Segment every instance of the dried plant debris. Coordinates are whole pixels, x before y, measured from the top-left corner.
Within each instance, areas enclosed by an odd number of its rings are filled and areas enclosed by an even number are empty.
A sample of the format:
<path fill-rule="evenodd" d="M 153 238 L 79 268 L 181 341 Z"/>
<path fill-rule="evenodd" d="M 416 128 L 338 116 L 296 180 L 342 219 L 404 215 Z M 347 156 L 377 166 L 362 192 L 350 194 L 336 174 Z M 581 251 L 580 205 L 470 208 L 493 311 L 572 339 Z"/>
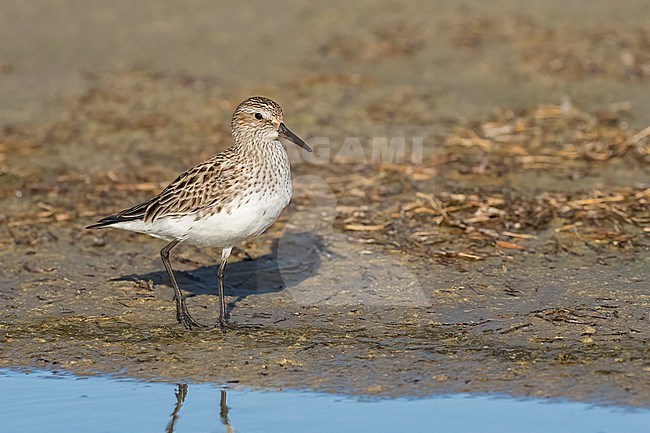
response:
<path fill-rule="evenodd" d="M 338 57 L 347 60 L 378 60 L 388 57 L 404 57 L 416 54 L 426 44 L 419 27 L 413 23 L 401 21 L 374 26 L 369 32 L 332 36 L 325 44 L 320 47 L 320 53 L 327 56 Z"/>
<path fill-rule="evenodd" d="M 639 190 L 625 189 L 608 196 L 596 191 L 589 195 L 571 196 L 545 193 L 535 197 L 522 196 L 512 191 L 507 194 L 484 191 L 480 194 L 472 193 L 442 193 L 438 194 L 416 193 L 414 199 L 402 202 L 394 209 L 381 210 L 376 208 L 347 206 L 339 209 L 341 216 L 336 226 L 344 230 L 363 231 L 376 237 L 376 242 L 394 246 L 410 253 L 433 254 L 473 259 L 479 259 L 500 251 L 526 251 L 564 249 L 575 240 L 622 249 L 633 249 L 640 246 L 650 231 L 650 189 Z M 461 246 L 467 250 L 457 251 L 462 255 L 439 251 L 443 246 Z M 540 239 L 546 242 L 540 246 Z"/>
<path fill-rule="evenodd" d="M 411 254 L 478 260 L 492 255 L 574 251 L 577 245 L 631 249 L 641 247 L 649 231 L 647 166 L 650 162 L 650 127 L 633 132 L 624 121 L 628 105 L 619 103 L 600 113 L 585 113 L 567 101 L 558 105 L 546 105 L 523 111 L 505 110 L 477 123 L 456 122 L 445 136 L 428 137 L 428 141 L 441 144 L 425 152 L 422 161 L 359 162 L 294 165 L 296 174 L 317 175 L 336 196 L 334 227 L 353 236 Z M 6 206 L 1 218 L 6 227 L 3 243 L 26 242 L 24 228 L 44 224 L 77 224 L 157 193 L 174 174 L 229 143 L 229 131 L 214 118 L 223 117 L 233 108 L 233 102 L 214 81 L 187 76 L 156 74 L 135 69 L 108 77 L 92 77 L 90 91 L 69 103 L 60 118 L 38 129 L 4 128 L 0 142 L 0 199 L 27 198 L 18 205 Z M 594 187 L 549 190 L 538 183 L 537 173 L 572 181 L 586 175 L 597 177 L 603 171 L 639 173 L 634 183 L 613 185 L 605 181 Z M 297 183 L 293 206 L 298 207 L 310 201 L 322 203 L 313 185 Z M 39 166 L 31 164 L 32 157 L 42 153 L 57 154 L 57 161 Z M 525 177 L 535 187 L 525 192 L 516 181 L 501 181 L 511 174 Z M 77 170 L 90 165 L 103 167 L 91 175 Z M 131 147 L 137 142 L 135 159 Z M 330 144 L 342 141 L 333 136 Z M 38 235 L 33 242 L 48 238 Z"/>
<path fill-rule="evenodd" d="M 540 169 L 553 169 L 564 170 L 574 168 L 576 161 L 601 162 L 630 154 L 631 162 L 650 164 L 650 127 L 637 132 L 627 130 L 627 125 L 622 119 L 620 107 L 615 107 L 606 113 L 596 114 L 584 113 L 567 101 L 560 105 L 546 105 L 526 113 L 518 115 L 511 111 L 505 111 L 499 114 L 496 119 L 469 126 L 457 127 L 446 141 L 446 145 L 453 148 L 459 159 L 482 155 L 491 163 L 495 163 L 493 157 L 501 158 L 500 166 L 507 168 Z M 480 167 L 474 167 L 473 172 L 481 173 Z M 483 168 L 489 164 L 484 161 Z"/>
<path fill-rule="evenodd" d="M 531 16 L 505 16 L 498 19 L 482 17 L 465 16 L 450 21 L 441 27 L 441 32 L 460 53 L 466 56 L 491 44 L 499 43 L 512 46 L 525 66 L 535 72 L 576 80 L 592 76 L 605 76 L 620 80 L 643 80 L 650 76 L 650 33 L 646 27 L 625 27 L 558 25 L 550 26 Z"/>
<path fill-rule="evenodd" d="M 524 113 L 503 112 L 493 119 L 471 126 L 457 126 L 447 137 L 443 151 L 431 156 L 418 165 L 384 163 L 375 165 L 347 165 L 347 171 L 325 178 L 339 200 L 337 228 L 373 237 L 375 242 L 413 253 L 470 259 L 475 260 L 503 252 L 560 251 L 572 250 L 576 243 L 632 249 L 640 247 L 650 231 L 650 190 L 648 186 L 647 166 L 650 161 L 650 128 L 629 132 L 624 122 L 602 121 L 601 115 L 585 113 L 568 104 L 541 107 Z M 624 169 L 637 170 L 637 185 L 572 191 L 530 193 L 519 190 L 516 185 L 490 186 L 498 178 L 512 172 L 535 178 L 535 173 L 548 173 L 553 177 L 572 179 L 577 170 L 598 173 L 612 163 L 620 163 Z M 448 181 L 469 178 L 469 186 L 459 187 Z M 331 166 L 320 170 L 335 171 Z M 443 245 L 457 250 L 443 249 Z"/>
<path fill-rule="evenodd" d="M 600 27 L 583 30 L 568 28 L 540 31 L 530 30 L 530 36 L 522 46 L 522 59 L 543 72 L 550 74 L 562 74 L 574 79 L 592 75 L 612 76 L 621 79 L 639 80 L 650 76 L 650 33 L 647 28 L 617 29 Z"/>

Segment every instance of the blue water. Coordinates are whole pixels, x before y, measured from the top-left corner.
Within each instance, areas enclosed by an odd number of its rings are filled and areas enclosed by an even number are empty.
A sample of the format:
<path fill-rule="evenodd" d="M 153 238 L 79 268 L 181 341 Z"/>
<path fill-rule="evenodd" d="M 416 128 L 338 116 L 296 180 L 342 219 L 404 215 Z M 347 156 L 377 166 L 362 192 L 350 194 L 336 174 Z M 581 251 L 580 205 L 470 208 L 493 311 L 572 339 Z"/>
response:
<path fill-rule="evenodd" d="M 214 385 L 192 384 L 187 386 L 184 400 L 175 395 L 183 388 L 173 384 L 153 383 L 97 377 L 81 378 L 44 372 L 22 373 L 0 370 L 0 433 L 59 432 L 76 433 L 128 432 L 132 433 L 165 432 L 187 433 L 192 432 L 336 433 L 355 432 L 392 433 L 415 432 L 455 432 L 579 433 L 600 432 L 650 433 L 650 410 L 599 406 L 580 403 L 459 395 L 418 399 L 367 399 L 292 391 L 277 391 L 225 390 Z M 176 408 L 177 418 L 172 424 L 172 414 Z"/>

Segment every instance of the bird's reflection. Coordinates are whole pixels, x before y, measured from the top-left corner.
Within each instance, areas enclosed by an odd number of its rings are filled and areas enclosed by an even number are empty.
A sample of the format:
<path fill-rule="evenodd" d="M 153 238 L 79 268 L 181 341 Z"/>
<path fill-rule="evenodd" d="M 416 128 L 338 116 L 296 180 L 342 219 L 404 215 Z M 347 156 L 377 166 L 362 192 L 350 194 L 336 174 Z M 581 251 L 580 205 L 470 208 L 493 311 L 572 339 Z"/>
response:
<path fill-rule="evenodd" d="M 220 416 L 222 424 L 226 427 L 226 433 L 232 433 L 233 431 L 228 417 L 228 413 L 229 409 L 226 403 L 226 390 L 221 390 L 220 399 Z"/>
<path fill-rule="evenodd" d="M 175 425 L 179 417 L 179 413 L 188 392 L 188 388 L 187 384 L 177 384 L 177 388 L 175 393 L 176 403 L 169 422 L 166 429 L 166 433 L 173 433 L 174 431 Z M 234 431 L 230 423 L 228 416 L 229 409 L 226 402 L 227 395 L 226 390 L 221 390 L 220 395 L 219 412 L 221 421 L 226 429 L 226 433 L 233 433 Z"/>
<path fill-rule="evenodd" d="M 166 433 L 173 433 L 176 422 L 178 418 L 178 414 L 184 402 L 187 392 L 188 387 L 187 384 L 177 384 L 177 389 L 175 393 L 176 399 L 176 404 L 171 416 L 171 419 L 166 428 Z"/>

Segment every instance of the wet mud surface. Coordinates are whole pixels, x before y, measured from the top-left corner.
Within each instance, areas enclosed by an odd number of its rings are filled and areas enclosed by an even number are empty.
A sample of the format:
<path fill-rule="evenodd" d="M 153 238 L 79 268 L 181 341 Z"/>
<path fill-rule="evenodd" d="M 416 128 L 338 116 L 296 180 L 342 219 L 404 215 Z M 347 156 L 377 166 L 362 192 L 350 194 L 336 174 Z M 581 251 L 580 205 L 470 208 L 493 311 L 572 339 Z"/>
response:
<path fill-rule="evenodd" d="M 105 62 L 88 54 L 84 64 L 52 62 L 49 85 L 39 86 L 29 62 L 38 62 L 44 52 L 22 58 L 3 46 L 0 79 L 7 83 L 0 145 L 0 366 L 68 370 L 82 374 L 107 373 L 154 380 L 235 382 L 255 387 L 301 388 L 340 393 L 414 397 L 442 392 L 491 392 L 646 406 L 650 400 L 650 232 L 649 117 L 643 90 L 650 78 L 650 36 L 632 11 L 613 13 L 605 3 L 595 3 L 589 20 L 552 2 L 540 11 L 519 11 L 514 3 L 502 2 L 508 13 L 500 16 L 471 3 L 461 7 L 440 6 L 432 23 L 425 22 L 414 5 L 389 4 L 369 20 L 359 18 L 371 5 L 361 2 L 357 18 L 307 5 L 289 14 L 315 35 L 304 39 L 279 36 L 296 55 L 286 70 L 281 59 L 269 60 L 255 73 L 250 57 L 232 55 L 230 69 L 206 57 L 181 56 L 183 65 L 144 55 L 118 43 Z M 214 329 L 187 331 L 175 323 L 171 289 L 158 255 L 162 241 L 119 231 L 84 231 L 95 219 L 148 198 L 185 169 L 230 145 L 228 118 L 240 99 L 260 92 L 281 102 L 288 126 L 316 147 L 311 161 L 293 149 L 294 201 L 271 230 L 237 250 L 225 273 L 232 329 L 224 335 Z M 216 320 L 216 266 L 220 252 L 180 245 L 171 256 L 191 312 L 203 324 Z M 203 11 L 199 2 L 175 21 L 162 21 L 143 36 L 153 54 L 166 48 L 149 40 Z M 196 41 L 196 53 L 211 49 L 226 56 L 227 39 L 216 30 L 214 39 Z M 374 138 L 406 137 L 405 155 L 374 147 Z M 243 46 L 265 58 L 263 36 L 240 35 Z M 225 36 L 252 12 L 230 7 L 234 22 L 221 27 Z M 18 3 L 10 8 L 16 21 L 40 16 Z M 100 17 L 107 12 L 90 5 L 77 13 Z M 62 79 L 64 66 L 73 69 L 75 78 Z M 109 14 L 99 25 L 123 22 Z M 277 30 L 264 23 L 259 34 Z M 180 33 L 180 41 L 192 40 L 190 33 Z M 88 47 L 104 39 L 89 37 Z"/>

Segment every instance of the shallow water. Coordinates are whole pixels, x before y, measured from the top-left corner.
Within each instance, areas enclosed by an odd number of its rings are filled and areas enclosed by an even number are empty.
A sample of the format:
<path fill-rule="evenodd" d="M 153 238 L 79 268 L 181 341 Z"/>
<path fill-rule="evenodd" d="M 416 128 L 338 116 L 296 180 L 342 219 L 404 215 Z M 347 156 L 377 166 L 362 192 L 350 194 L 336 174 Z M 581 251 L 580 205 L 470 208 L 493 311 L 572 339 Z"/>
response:
<path fill-rule="evenodd" d="M 26 433 L 46 430 L 54 432 L 238 432 L 325 432 L 366 431 L 381 432 L 410 431 L 462 432 L 467 431 L 496 432 L 648 432 L 650 425 L 650 410 L 594 405 L 582 403 L 482 396 L 456 395 L 418 399 L 370 399 L 292 391 L 260 391 L 225 388 L 208 384 L 178 385 L 101 377 L 80 377 L 41 371 L 26 373 L 2 370 L 0 374 L 0 412 L 2 416 L 2 431 Z"/>

